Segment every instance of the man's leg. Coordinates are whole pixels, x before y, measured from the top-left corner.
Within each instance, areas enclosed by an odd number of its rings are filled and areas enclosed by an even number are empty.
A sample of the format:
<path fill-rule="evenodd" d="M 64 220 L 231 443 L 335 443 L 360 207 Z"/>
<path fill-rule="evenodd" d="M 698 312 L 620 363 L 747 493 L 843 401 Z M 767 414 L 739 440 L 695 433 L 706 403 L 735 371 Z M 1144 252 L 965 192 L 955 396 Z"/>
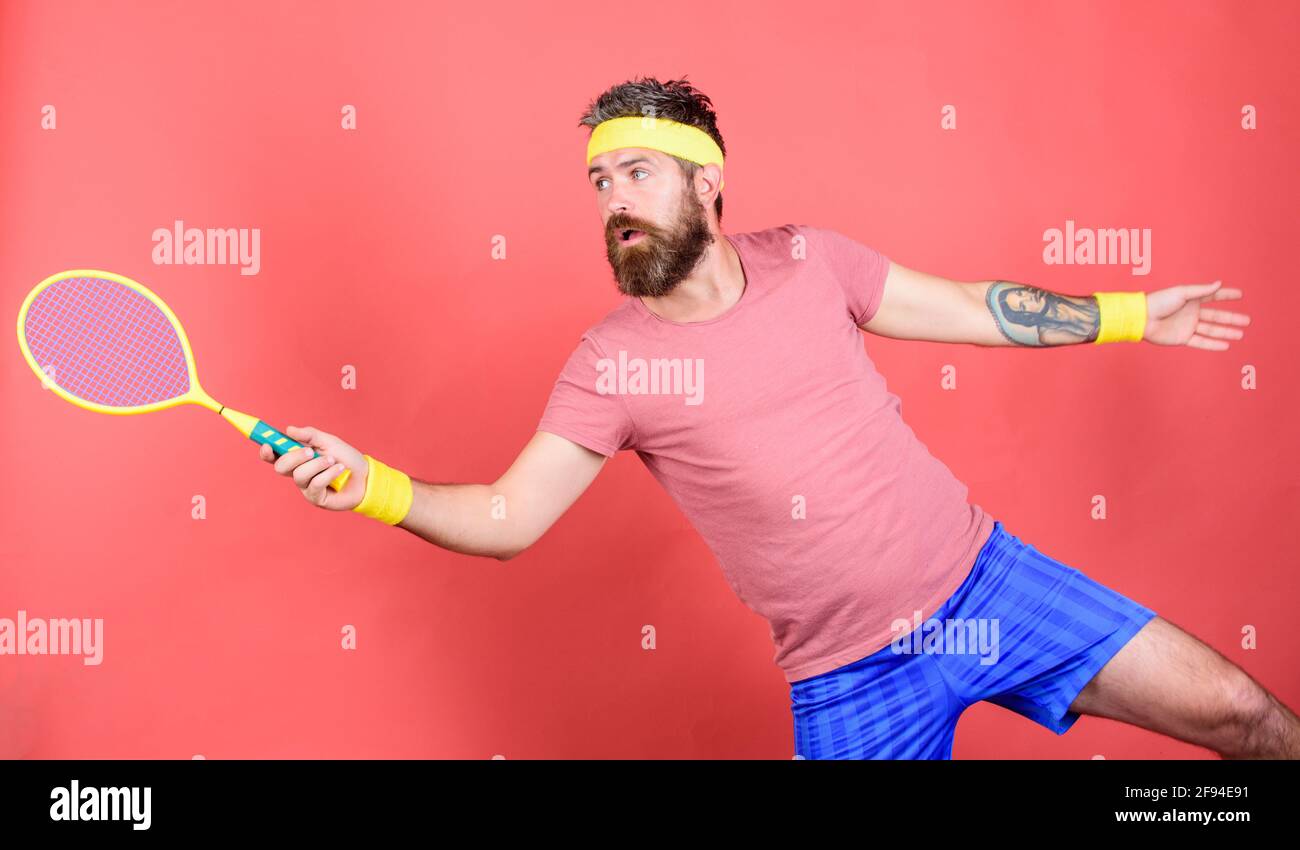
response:
<path fill-rule="evenodd" d="M 1145 625 L 1088 683 L 1069 706 L 1073 712 L 1118 720 L 1214 750 L 1226 758 L 1300 758 L 1300 719 L 1244 671 L 1205 643 L 1158 616 Z"/>

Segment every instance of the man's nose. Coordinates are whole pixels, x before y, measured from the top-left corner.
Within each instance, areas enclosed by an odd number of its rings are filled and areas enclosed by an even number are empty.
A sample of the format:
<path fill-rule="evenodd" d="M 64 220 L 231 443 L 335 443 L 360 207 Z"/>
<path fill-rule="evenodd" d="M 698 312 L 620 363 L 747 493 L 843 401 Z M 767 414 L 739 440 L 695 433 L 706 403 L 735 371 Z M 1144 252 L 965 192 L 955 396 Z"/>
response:
<path fill-rule="evenodd" d="M 607 201 L 607 208 L 613 212 L 630 212 L 633 208 L 630 189 L 630 185 L 621 181 L 615 180 L 609 190 Z"/>
<path fill-rule="evenodd" d="M 620 189 L 613 189 L 611 195 L 607 202 L 607 209 L 612 213 L 621 213 L 626 214 L 630 212 L 632 208 L 631 202 L 627 198 Z"/>

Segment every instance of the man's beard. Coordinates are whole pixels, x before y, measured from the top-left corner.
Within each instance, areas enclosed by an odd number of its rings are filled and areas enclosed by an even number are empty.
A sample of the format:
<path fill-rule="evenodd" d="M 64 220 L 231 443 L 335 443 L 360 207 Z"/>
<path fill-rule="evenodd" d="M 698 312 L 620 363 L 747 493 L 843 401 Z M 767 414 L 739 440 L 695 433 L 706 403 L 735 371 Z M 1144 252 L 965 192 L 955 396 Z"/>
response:
<path fill-rule="evenodd" d="M 606 226 L 607 256 L 613 269 L 619 290 L 626 295 L 637 297 L 660 297 L 668 294 L 693 271 L 714 239 L 704 208 L 696 196 L 685 190 L 679 212 L 669 229 L 654 228 L 628 216 L 616 214 L 609 219 Z M 622 245 L 622 232 L 629 229 L 641 230 L 644 234 L 635 245 Z"/>

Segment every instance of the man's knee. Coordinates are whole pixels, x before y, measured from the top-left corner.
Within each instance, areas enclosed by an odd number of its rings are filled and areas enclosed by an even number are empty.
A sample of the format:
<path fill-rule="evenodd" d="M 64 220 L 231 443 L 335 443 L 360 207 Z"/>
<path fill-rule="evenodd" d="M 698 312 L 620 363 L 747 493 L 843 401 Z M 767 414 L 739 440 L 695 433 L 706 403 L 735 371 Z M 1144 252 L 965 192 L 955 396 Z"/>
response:
<path fill-rule="evenodd" d="M 1221 742 L 1215 749 L 1226 757 L 1249 757 L 1267 753 L 1274 749 L 1279 731 L 1279 707 L 1266 691 L 1242 670 L 1235 668 L 1221 676 L 1216 688 L 1219 695 L 1219 704 L 1213 714 Z"/>

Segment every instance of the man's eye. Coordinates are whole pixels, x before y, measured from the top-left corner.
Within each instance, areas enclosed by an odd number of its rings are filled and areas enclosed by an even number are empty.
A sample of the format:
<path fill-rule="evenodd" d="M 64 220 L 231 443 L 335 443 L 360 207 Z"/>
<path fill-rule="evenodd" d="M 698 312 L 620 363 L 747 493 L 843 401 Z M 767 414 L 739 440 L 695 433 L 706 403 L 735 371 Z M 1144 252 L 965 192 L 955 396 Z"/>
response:
<path fill-rule="evenodd" d="M 603 189 L 601 184 L 609 180 L 606 178 L 600 178 L 595 181 L 594 186 L 598 191 Z M 649 172 L 644 169 L 635 169 L 631 172 L 634 176 L 639 173 L 646 175 L 646 177 L 650 176 Z"/>

